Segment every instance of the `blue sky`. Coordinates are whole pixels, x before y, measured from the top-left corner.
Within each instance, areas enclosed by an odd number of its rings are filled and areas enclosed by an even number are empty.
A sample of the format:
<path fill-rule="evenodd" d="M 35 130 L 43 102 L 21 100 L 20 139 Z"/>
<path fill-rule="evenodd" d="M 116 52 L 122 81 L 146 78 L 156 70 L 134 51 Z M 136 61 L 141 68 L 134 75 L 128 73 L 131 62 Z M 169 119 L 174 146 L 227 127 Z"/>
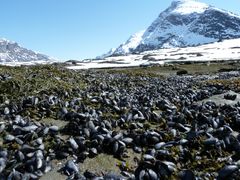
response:
<path fill-rule="evenodd" d="M 102 54 L 106 52 L 112 47 L 116 47 L 125 41 L 133 34 L 148 27 L 159 14 L 171 4 L 171 0 L 2 0 L 1 5 L 1 21 L 0 36 L 17 42 L 21 45 L 28 48 L 63 60 L 72 59 L 81 59 L 94 57 Z M 221 8 L 229 10 L 240 15 L 240 0 L 202 0 L 201 1 L 215 6 Z"/>

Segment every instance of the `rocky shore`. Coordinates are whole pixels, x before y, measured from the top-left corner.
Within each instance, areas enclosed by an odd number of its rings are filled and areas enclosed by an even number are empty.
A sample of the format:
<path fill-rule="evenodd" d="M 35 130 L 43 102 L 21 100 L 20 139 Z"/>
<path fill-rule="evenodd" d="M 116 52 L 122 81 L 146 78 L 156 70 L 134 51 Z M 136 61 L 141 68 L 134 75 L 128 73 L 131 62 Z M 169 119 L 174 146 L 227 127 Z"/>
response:
<path fill-rule="evenodd" d="M 145 179 L 188 179 L 237 179 L 240 175 L 240 136 L 239 132 L 240 120 L 240 101 L 238 103 L 240 87 L 240 71 L 202 73 L 192 73 L 179 76 L 173 73 L 165 76 L 150 68 L 143 68 L 135 71 L 127 70 L 98 70 L 76 71 L 69 70 L 59 65 L 46 65 L 44 66 L 22 67 L 0 67 L 0 179 Z M 216 97 L 212 101 L 210 97 Z"/>

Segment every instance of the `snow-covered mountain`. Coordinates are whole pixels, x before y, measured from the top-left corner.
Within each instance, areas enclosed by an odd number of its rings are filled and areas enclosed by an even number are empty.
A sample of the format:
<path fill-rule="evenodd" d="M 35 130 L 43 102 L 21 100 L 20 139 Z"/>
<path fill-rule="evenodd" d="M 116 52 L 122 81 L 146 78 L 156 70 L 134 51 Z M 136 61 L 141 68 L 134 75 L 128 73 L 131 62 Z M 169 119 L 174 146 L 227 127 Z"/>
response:
<path fill-rule="evenodd" d="M 10 62 L 24 62 L 43 61 L 50 61 L 52 60 L 50 57 L 43 54 L 37 53 L 31 50 L 29 50 L 20 46 L 18 43 L 4 39 L 0 39 L 0 61 L 1 63 Z"/>
<path fill-rule="evenodd" d="M 129 40 L 118 47 L 111 55 L 122 55 L 132 53 L 136 53 L 151 50 L 163 48 L 182 47 L 195 46 L 214 42 L 221 41 L 225 39 L 229 39 L 240 38 L 240 16 L 234 14 L 230 12 L 220 9 L 214 7 L 198 1 L 194 0 L 174 0 L 168 9 L 162 12 L 158 17 L 145 31 L 132 36 Z"/>
<path fill-rule="evenodd" d="M 137 46 L 141 43 L 145 30 L 143 31 L 141 31 L 131 36 L 126 42 L 122 44 L 116 49 L 114 49 L 116 50 L 112 53 L 118 55 L 119 53 L 119 55 L 131 53 L 130 52 L 137 48 Z"/>

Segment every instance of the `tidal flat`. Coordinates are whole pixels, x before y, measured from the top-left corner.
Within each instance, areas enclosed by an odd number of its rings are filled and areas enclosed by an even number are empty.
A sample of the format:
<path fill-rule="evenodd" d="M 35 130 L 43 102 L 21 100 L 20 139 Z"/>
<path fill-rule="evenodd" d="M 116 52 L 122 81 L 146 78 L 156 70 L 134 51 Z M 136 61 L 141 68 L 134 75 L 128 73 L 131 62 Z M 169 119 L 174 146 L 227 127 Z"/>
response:
<path fill-rule="evenodd" d="M 12 67 L 0 66 L 0 179 L 95 179 L 184 179 L 188 178 L 211 179 L 233 179 L 240 176 L 240 130 L 240 104 L 238 100 L 240 89 L 240 66 L 238 62 L 171 64 L 160 66 L 106 69 L 72 70 L 66 69 L 64 64 Z"/>

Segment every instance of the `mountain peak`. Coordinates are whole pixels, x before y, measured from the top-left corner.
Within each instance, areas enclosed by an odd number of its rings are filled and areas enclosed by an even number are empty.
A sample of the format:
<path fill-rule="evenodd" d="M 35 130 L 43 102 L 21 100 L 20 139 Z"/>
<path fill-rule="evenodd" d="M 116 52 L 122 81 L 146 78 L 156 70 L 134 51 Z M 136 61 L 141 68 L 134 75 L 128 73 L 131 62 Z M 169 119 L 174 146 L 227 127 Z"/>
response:
<path fill-rule="evenodd" d="M 136 49 L 139 44 L 142 40 L 142 38 L 145 32 L 145 30 L 142 30 L 138 32 L 131 36 L 126 42 L 122 44 L 116 49 L 112 49 L 107 53 L 101 56 L 102 57 L 108 57 L 105 55 L 109 55 L 110 52 L 110 55 L 113 54 L 119 55 L 124 54 L 132 52 L 130 51 Z"/>
<path fill-rule="evenodd" d="M 50 58 L 50 57 L 43 54 L 37 53 L 33 51 L 22 47 L 17 43 L 4 38 L 0 38 L 0 63 L 9 62 L 24 62 L 43 61 L 49 61 L 54 60 Z"/>
<path fill-rule="evenodd" d="M 171 5 L 170 8 L 172 13 L 184 14 L 201 13 L 202 13 L 209 8 L 209 5 L 206 4 L 198 1 L 196 0 L 174 0 Z"/>
<path fill-rule="evenodd" d="M 0 38 L 0 43 L 4 43 L 9 44 L 9 43 L 13 44 L 16 43 L 16 42 L 8 40 L 9 39 L 4 38 Z"/>
<path fill-rule="evenodd" d="M 137 53 L 145 51 L 165 48 L 180 47 L 187 47 L 194 46 L 216 42 L 226 39 L 240 38 L 240 16 L 238 16 L 225 10 L 222 10 L 198 1 L 196 0 L 174 0 L 170 6 L 157 17 L 155 21 L 142 33 L 133 36 L 126 42 L 120 45 L 111 55 L 123 55 L 131 53 Z"/>

